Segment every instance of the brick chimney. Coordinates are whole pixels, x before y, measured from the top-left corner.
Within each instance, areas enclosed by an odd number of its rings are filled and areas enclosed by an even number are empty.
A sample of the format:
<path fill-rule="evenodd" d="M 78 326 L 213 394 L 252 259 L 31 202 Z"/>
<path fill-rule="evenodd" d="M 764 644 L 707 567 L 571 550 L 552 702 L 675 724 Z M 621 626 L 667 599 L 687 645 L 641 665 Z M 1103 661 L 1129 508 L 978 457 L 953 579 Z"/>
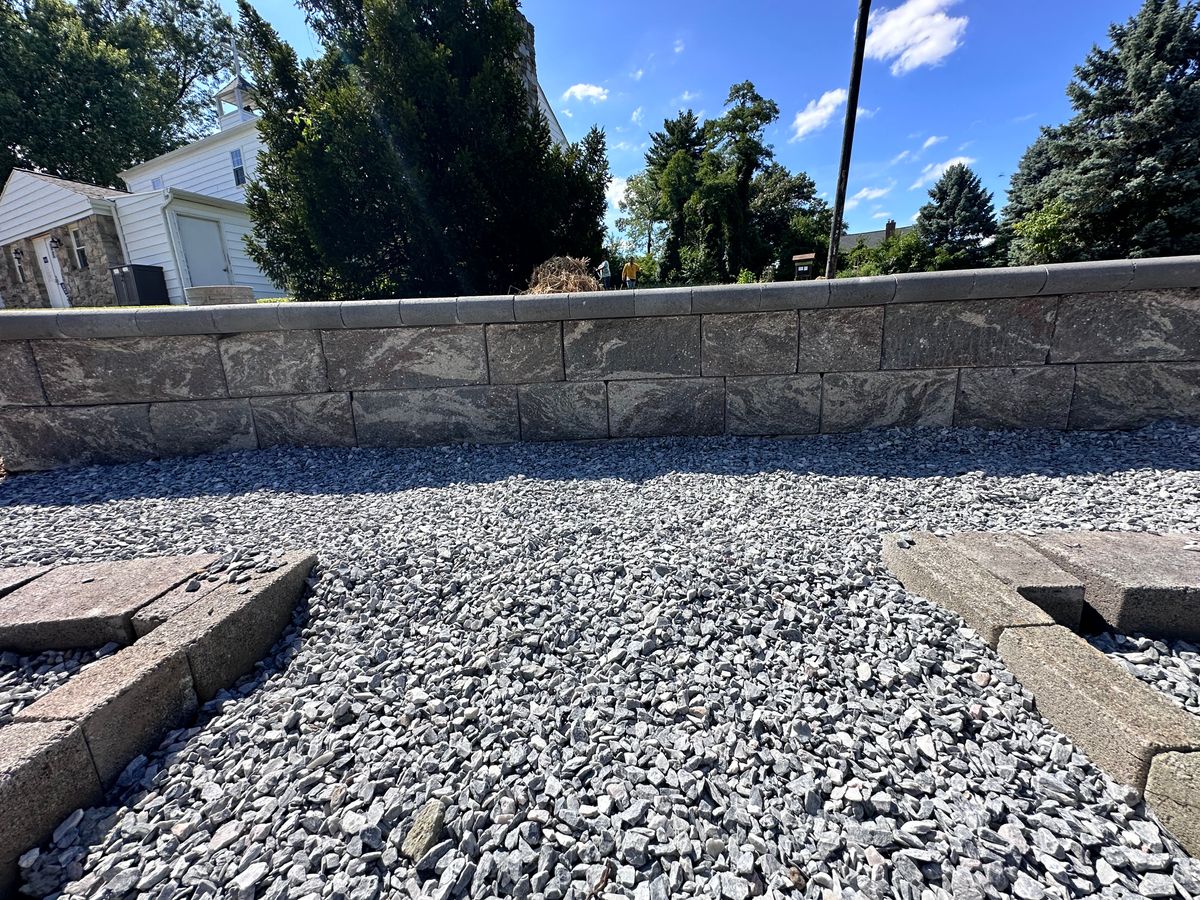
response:
<path fill-rule="evenodd" d="M 894 219 L 891 219 L 886 222 L 885 229 L 885 240 L 891 240 L 895 235 L 897 224 Z"/>

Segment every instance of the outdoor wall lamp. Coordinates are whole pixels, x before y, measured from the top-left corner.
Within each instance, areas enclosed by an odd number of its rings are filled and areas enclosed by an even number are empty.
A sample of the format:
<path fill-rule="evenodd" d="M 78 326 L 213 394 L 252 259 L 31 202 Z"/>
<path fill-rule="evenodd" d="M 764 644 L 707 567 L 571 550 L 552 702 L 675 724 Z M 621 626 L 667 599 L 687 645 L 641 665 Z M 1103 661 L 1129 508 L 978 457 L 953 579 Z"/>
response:
<path fill-rule="evenodd" d="M 17 248 L 12 251 L 13 257 L 19 260 L 23 258 L 24 254 L 22 249 Z"/>
<path fill-rule="evenodd" d="M 50 238 L 49 245 L 52 249 L 56 250 L 62 248 L 62 243 L 60 239 L 56 236 Z"/>

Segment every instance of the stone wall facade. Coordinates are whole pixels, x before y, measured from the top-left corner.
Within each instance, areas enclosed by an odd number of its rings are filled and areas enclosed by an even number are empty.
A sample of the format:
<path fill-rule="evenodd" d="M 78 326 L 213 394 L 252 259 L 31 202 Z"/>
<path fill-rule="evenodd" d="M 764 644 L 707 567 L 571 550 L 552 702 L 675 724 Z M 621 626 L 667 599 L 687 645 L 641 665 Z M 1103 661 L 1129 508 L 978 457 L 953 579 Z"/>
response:
<path fill-rule="evenodd" d="M 675 435 L 800 435 L 903 426 L 1077 429 L 1132 429 L 1163 418 L 1200 423 L 1200 257 L 777 284 L 577 294 L 0 314 L 0 452 L 9 471 L 281 445 L 390 447 L 450 442 L 580 440 Z"/>
<path fill-rule="evenodd" d="M 57 257 L 71 305 L 75 307 L 93 307 L 116 306 L 117 299 L 109 268 L 124 264 L 124 258 L 113 216 L 94 215 L 58 227 L 49 232 L 50 237 L 59 239 L 60 246 L 52 251 Z M 0 247 L 0 293 L 6 309 L 34 309 L 51 308 L 50 297 L 44 281 L 33 240 L 26 238 Z M 76 252 L 72 232 L 77 230 L 81 238 L 87 262 L 86 266 L 81 265 Z M 20 280 L 12 252 L 15 248 L 21 251 L 25 281 Z"/>

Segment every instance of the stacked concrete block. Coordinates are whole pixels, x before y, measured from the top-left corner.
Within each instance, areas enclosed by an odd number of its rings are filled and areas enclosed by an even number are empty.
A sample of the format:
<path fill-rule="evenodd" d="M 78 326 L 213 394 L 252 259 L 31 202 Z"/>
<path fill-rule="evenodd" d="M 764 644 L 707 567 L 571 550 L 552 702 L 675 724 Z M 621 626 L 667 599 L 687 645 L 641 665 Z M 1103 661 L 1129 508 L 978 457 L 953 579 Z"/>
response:
<path fill-rule="evenodd" d="M 239 305 L 127 310 L 33 310 L 0 313 L 0 367 L 10 375 L 0 387 L 0 453 L 9 472 L 277 446 L 392 446 L 457 441 L 557 440 L 679 434 L 796 435 L 906 426 L 1065 429 L 1132 428 L 1165 418 L 1200 423 L 1200 258 L 1187 257 L 800 282 L 563 294 Z"/>

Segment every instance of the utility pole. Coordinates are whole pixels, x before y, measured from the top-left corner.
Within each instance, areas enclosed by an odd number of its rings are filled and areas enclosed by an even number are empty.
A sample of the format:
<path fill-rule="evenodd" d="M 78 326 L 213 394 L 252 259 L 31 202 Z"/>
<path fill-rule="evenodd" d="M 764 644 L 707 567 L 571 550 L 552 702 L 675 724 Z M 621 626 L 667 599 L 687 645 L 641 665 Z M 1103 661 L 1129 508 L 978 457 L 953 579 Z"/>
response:
<path fill-rule="evenodd" d="M 841 158 L 825 276 L 829 279 L 835 278 L 838 258 L 838 247 L 840 239 L 857 113 L 859 92 L 870 8 L 870 0 L 859 0 L 858 16 L 856 25 L 854 53 L 847 102 Z"/>

